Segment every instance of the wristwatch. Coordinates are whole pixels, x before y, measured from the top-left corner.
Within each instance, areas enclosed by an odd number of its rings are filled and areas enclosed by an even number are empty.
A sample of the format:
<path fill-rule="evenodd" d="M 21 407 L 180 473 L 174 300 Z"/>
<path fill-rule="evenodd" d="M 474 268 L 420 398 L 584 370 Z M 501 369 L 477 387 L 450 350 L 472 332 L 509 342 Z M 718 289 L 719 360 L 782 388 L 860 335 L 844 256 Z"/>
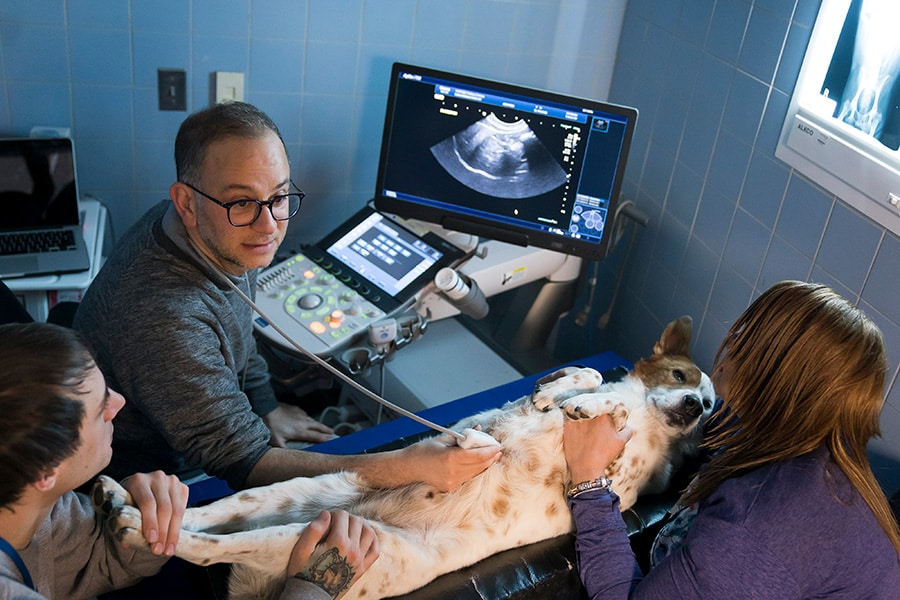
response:
<path fill-rule="evenodd" d="M 585 481 L 579 483 L 573 486 L 567 493 L 567 498 L 573 498 L 584 492 L 600 489 L 604 489 L 611 492 L 612 480 L 602 475 L 601 477 L 593 480 Z"/>

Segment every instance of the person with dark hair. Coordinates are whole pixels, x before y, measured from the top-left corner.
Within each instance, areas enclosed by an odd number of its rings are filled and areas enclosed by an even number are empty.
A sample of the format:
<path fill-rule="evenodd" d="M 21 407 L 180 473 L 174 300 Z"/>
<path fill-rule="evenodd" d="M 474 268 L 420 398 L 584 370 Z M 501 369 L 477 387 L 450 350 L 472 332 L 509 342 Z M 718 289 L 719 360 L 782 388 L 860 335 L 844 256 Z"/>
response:
<path fill-rule="evenodd" d="M 354 456 L 337 456 L 286 448 L 290 441 L 319 442 L 333 437 L 331 430 L 307 416 L 299 407 L 277 402 L 264 359 L 258 354 L 252 329 L 253 311 L 221 278 L 227 277 L 247 295 L 254 298 L 258 271 L 270 264 L 286 233 L 288 221 L 298 213 L 303 195 L 292 182 L 286 147 L 276 126 L 263 112 L 245 102 L 219 104 L 188 116 L 174 141 L 177 181 L 170 186 L 170 199 L 150 209 L 123 238 L 89 288 L 75 315 L 74 326 L 89 338 L 110 384 L 130 398 L 118 421 L 114 439 L 115 452 L 109 473 L 116 477 L 129 470 L 162 469 L 185 478 L 206 474 L 223 479 L 235 490 L 292 478 L 348 469 L 358 472 L 370 485 L 383 488 L 421 480 L 443 490 L 453 488 L 487 468 L 500 456 L 497 448 L 461 449 L 442 439 L 424 441 L 396 451 Z"/>
<path fill-rule="evenodd" d="M 151 544 L 151 553 L 119 545 L 102 517 L 96 514 L 85 496 L 72 492 L 105 467 L 111 455 L 112 419 L 125 403 L 121 395 L 108 388 L 89 351 L 74 331 L 45 323 L 0 325 L 0 480 L 0 598 L 88 598 L 105 591 L 126 586 L 157 571 L 174 552 L 188 495 L 186 486 L 175 477 L 160 472 L 133 475 L 122 482 L 143 512 L 143 534 Z"/>
<path fill-rule="evenodd" d="M 704 445 L 710 456 L 681 497 L 655 542 L 648 574 L 643 576 L 631 550 L 614 491 L 615 484 L 569 498 L 575 520 L 579 571 L 591 598 L 771 598 L 894 599 L 900 590 L 900 529 L 866 459 L 866 443 L 878 434 L 888 362 L 880 330 L 861 311 L 824 285 L 784 280 L 765 292 L 733 323 L 716 356 L 713 380 L 724 407 L 708 423 Z M 630 430 L 617 431 L 608 417 L 566 423 L 563 447 L 574 481 L 598 479 L 628 441 Z"/>
<path fill-rule="evenodd" d="M 74 491 L 98 473 L 110 460 L 113 419 L 126 402 L 120 394 L 110 389 L 79 333 L 48 323 L 0 324 L 0 421 L 0 599 L 28 600 L 41 598 L 75 600 L 126 587 L 144 577 L 155 574 L 175 552 L 188 497 L 188 487 L 175 476 L 158 471 L 148 474 L 135 474 L 121 481 L 142 513 L 142 533 L 150 549 L 129 548 L 118 542 L 105 517 L 95 512 L 87 496 Z M 303 600 L 339 597 L 376 559 L 380 550 L 376 534 L 367 521 L 342 511 L 323 511 L 298 538 L 288 568 L 289 579 L 282 597 Z M 340 576 L 323 575 L 308 567 L 325 555 Z"/>

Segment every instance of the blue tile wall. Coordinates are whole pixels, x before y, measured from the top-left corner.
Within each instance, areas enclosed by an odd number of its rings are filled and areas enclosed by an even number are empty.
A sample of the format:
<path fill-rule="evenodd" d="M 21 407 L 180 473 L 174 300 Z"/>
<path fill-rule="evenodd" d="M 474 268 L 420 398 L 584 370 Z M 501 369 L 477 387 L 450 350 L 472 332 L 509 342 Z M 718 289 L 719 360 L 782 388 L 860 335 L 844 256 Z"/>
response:
<path fill-rule="evenodd" d="M 693 235 L 697 237 L 714 252 L 721 253 L 728 238 L 729 226 L 736 207 L 734 200 L 712 186 L 707 185 L 702 192 L 700 199 L 693 231 Z"/>
<path fill-rule="evenodd" d="M 67 0 L 67 17 L 69 26 L 85 26 L 93 28 L 113 28 L 120 29 L 127 28 L 129 23 L 129 4 L 124 2 L 114 3 L 100 3 L 89 0 Z"/>
<path fill-rule="evenodd" d="M 884 489 L 892 493 L 900 487 L 900 387 L 897 383 L 900 358 L 900 319 L 897 271 L 900 260 L 900 239 L 794 171 L 774 156 L 775 147 L 820 0 L 631 0 L 626 12 L 610 100 L 639 107 L 638 131 L 629 160 L 626 190 L 652 218 L 639 239 L 611 327 L 600 341 L 633 358 L 645 355 L 663 324 L 694 306 L 694 356 L 708 369 L 729 323 L 761 292 L 780 279 L 822 280 L 859 305 L 882 327 L 891 363 L 886 403 L 882 418 L 883 438 L 870 444 L 870 458 Z M 659 14 L 671 14 L 678 7 L 677 26 L 661 40 L 646 33 L 661 28 Z M 645 74 L 683 72 L 683 79 L 669 77 L 665 86 L 648 79 Z M 697 209 L 693 225 L 686 225 L 692 203 Z M 697 71 L 683 68 L 688 60 L 698 65 Z M 679 122 L 685 124 L 678 140 Z"/>
<path fill-rule="evenodd" d="M 3 21 L 23 23 L 44 23 L 62 26 L 66 20 L 65 11 L 65 0 L 49 0 L 41 2 L 35 2 L 31 0 L 7 0 L 0 8 L 0 17 Z"/>
<path fill-rule="evenodd" d="M 738 57 L 741 49 L 741 43 L 745 31 L 750 10 L 750 4 L 742 0 L 717 0 L 715 6 L 711 23 L 706 39 L 706 50 L 711 54 L 724 61 L 733 64 Z"/>
<path fill-rule="evenodd" d="M 764 225 L 771 229 L 776 221 L 789 176 L 789 170 L 783 163 L 772 159 L 761 152 L 755 150 L 750 158 L 747 174 L 740 197 L 740 206 Z"/>
<path fill-rule="evenodd" d="M 770 81 L 775 70 L 780 53 L 781 47 L 770 42 L 780 34 L 786 34 L 789 14 L 780 14 L 770 11 L 768 7 L 762 7 L 763 3 L 757 2 L 754 7 L 749 20 L 737 62 L 738 69 L 761 81 Z M 790 3 L 781 1 L 782 7 Z"/>
<path fill-rule="evenodd" d="M 787 193 L 781 205 L 781 214 L 776 224 L 776 233 L 809 257 L 813 258 L 817 252 L 822 235 L 831 211 L 832 204 L 824 192 L 803 178 L 793 177 L 789 180 Z"/>
<path fill-rule="evenodd" d="M 710 162 L 706 183 L 718 189 L 730 197 L 737 196 L 744 181 L 748 160 L 752 149 L 749 143 L 741 141 L 723 127 L 720 131 Z"/>

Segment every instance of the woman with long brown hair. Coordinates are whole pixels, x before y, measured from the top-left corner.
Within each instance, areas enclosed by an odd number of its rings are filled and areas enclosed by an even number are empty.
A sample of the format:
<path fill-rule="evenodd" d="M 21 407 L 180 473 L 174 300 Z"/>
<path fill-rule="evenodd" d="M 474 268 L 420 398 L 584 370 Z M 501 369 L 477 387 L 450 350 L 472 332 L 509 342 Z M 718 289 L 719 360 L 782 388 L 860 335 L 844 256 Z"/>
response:
<path fill-rule="evenodd" d="M 705 444 L 710 457 L 679 501 L 657 539 L 649 573 L 644 578 L 633 557 L 613 490 L 601 489 L 570 499 L 577 527 L 577 544 L 580 574 L 592 598 L 896 598 L 900 592 L 900 529 L 867 461 L 866 443 L 878 435 L 888 361 L 880 331 L 861 311 L 825 286 L 786 280 L 767 290 L 733 323 L 716 356 L 713 380 L 723 405 L 708 425 Z M 599 478 L 630 437 L 630 430 L 616 431 L 607 417 L 567 423 L 564 445 L 574 482 Z"/>

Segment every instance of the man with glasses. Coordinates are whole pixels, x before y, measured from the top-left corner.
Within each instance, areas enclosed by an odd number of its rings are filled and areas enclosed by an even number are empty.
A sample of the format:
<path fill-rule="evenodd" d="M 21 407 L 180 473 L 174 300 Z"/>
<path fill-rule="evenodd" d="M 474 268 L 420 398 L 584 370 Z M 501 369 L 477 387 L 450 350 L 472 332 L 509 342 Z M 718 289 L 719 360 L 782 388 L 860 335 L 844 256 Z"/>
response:
<path fill-rule="evenodd" d="M 286 442 L 296 440 L 319 441 L 332 438 L 330 430 L 310 419 L 299 408 L 278 403 L 268 377 L 267 365 L 257 352 L 252 330 L 253 312 L 221 278 L 227 276 L 250 297 L 254 297 L 258 270 L 270 264 L 285 235 L 289 219 L 298 213 L 304 194 L 291 182 L 289 159 L 277 127 L 265 114 L 247 103 L 230 103 L 213 106 L 187 117 L 174 142 L 177 180 L 170 188 L 170 199 L 154 207 L 128 231 L 90 287 L 77 311 L 74 326 L 89 338 L 111 386 L 130 399 L 117 420 L 111 475 L 159 469 L 187 478 L 202 472 L 223 479 L 235 490 L 291 478 L 347 469 L 356 471 L 373 486 L 388 487 L 421 480 L 443 490 L 452 489 L 491 465 L 500 455 L 496 448 L 465 450 L 437 440 L 421 442 L 399 451 L 351 457 L 334 456 L 286 448 Z"/>

